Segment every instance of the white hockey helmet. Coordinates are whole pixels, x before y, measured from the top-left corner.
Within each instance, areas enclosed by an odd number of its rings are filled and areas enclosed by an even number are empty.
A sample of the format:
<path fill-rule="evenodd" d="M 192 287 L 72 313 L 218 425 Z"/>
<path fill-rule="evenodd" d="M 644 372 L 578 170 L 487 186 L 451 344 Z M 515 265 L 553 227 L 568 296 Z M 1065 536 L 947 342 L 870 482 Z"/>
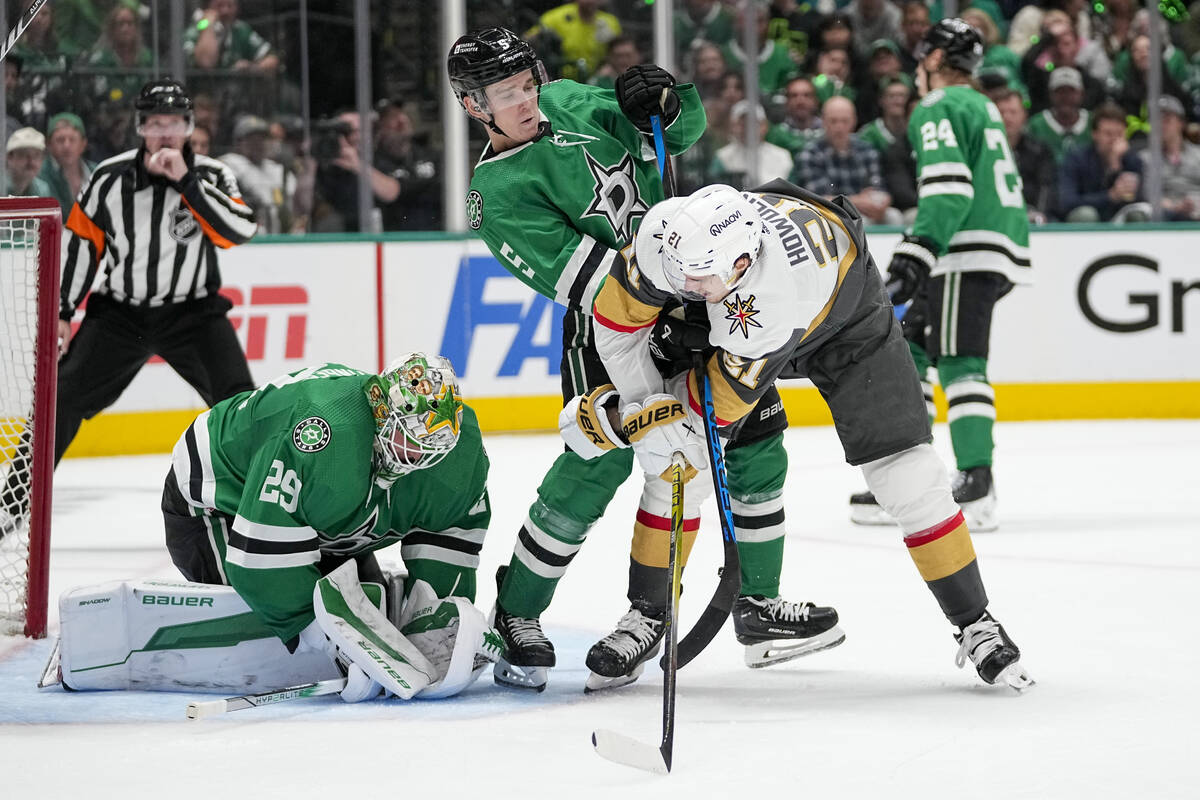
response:
<path fill-rule="evenodd" d="M 727 185 L 716 184 L 702 189 L 691 195 L 670 218 L 663 233 L 663 264 L 668 283 L 677 294 L 689 300 L 701 300 L 705 298 L 684 289 L 687 278 L 719 277 L 727 288 L 732 290 L 755 263 L 760 253 L 765 226 L 751 203 L 736 189 Z M 734 265 L 744 257 L 748 257 L 750 263 L 745 270 L 738 272 Z"/>

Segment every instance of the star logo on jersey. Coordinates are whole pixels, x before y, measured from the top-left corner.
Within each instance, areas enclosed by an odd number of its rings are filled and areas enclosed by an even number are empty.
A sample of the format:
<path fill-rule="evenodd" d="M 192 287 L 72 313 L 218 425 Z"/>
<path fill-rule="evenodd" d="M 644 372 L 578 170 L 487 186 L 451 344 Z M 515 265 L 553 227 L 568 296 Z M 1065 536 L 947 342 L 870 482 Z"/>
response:
<path fill-rule="evenodd" d="M 608 222 L 619 242 L 632 242 L 632 224 L 649 210 L 647 204 L 640 198 L 634 172 L 632 155 L 628 153 L 614 166 L 606 167 L 597 162 L 588 151 L 583 150 L 587 165 L 595 180 L 593 200 L 582 216 L 601 216 Z"/>
<path fill-rule="evenodd" d="M 298 423 L 293 430 L 292 438 L 295 447 L 302 452 L 309 453 L 316 452 L 325 448 L 331 440 L 331 429 L 327 422 L 321 418 L 313 416 L 305 419 Z"/>
<path fill-rule="evenodd" d="M 481 194 L 475 190 L 471 190 L 468 194 L 466 200 L 466 208 L 467 218 L 469 225 L 472 230 L 479 230 L 481 226 L 483 217 L 483 199 Z"/>
<path fill-rule="evenodd" d="M 376 504 L 361 524 L 344 534 L 333 534 L 317 531 L 321 540 L 320 548 L 322 552 L 335 555 L 349 555 L 373 548 L 382 540 L 394 537 L 398 539 L 398 534 L 392 530 L 381 533 L 375 531 L 380 512 Z"/>
<path fill-rule="evenodd" d="M 445 383 L 436 399 L 436 404 L 430 412 L 424 421 L 428 434 L 432 434 L 442 428 L 447 427 L 457 437 L 460 430 L 462 414 L 462 404 L 454 395 L 452 386 Z"/>
<path fill-rule="evenodd" d="M 744 302 L 736 292 L 732 300 L 725 299 L 723 303 L 728 313 L 725 315 L 725 319 L 732 322 L 728 334 L 732 334 L 740 330 L 743 336 L 748 339 L 750 327 L 762 328 L 761 324 L 753 318 L 761 312 L 754 308 L 755 296 L 751 294 Z"/>

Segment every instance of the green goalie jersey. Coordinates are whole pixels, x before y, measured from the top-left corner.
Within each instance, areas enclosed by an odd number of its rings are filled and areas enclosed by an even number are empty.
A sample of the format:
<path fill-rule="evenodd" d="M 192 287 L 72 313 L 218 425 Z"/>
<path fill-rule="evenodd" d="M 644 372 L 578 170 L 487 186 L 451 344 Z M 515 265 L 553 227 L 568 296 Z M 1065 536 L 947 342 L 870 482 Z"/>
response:
<path fill-rule="evenodd" d="M 375 376 L 334 363 L 301 370 L 217 404 L 194 422 L 174 449 L 173 463 L 179 488 L 190 505 L 213 518 L 214 544 L 221 553 L 227 580 L 285 643 L 313 620 L 312 596 L 322 556 L 356 556 L 399 541 L 410 581 L 426 579 L 440 596 L 455 595 L 474 600 L 478 557 L 491 514 L 485 483 L 489 464 L 474 411 L 464 405 L 458 444 L 436 465 L 404 475 L 387 488 L 376 481 L 372 457 L 376 426 L 364 388 Z"/>
<path fill-rule="evenodd" d="M 997 107 L 987 97 L 967 86 L 953 86 L 929 92 L 914 110 L 909 123 L 908 136 L 917 158 L 918 213 L 911 234 L 933 240 L 939 259 L 933 275 L 955 272 L 984 271 L 999 272 L 1018 284 L 1030 282 L 1029 229 L 1022 182 Z"/>
<path fill-rule="evenodd" d="M 534 140 L 498 153 L 488 145 L 476 167 L 467 198 L 468 220 L 503 266 L 538 293 L 561 304 L 590 312 L 595 295 L 619 250 L 632 243 L 638 224 L 649 207 L 665 198 L 651 142 L 623 115 L 613 91 L 562 80 L 542 86 L 539 103 L 542 119 L 540 131 Z M 666 147 L 672 153 L 681 153 L 701 137 L 706 125 L 704 109 L 693 85 L 676 86 L 682 113 L 665 129 Z"/>

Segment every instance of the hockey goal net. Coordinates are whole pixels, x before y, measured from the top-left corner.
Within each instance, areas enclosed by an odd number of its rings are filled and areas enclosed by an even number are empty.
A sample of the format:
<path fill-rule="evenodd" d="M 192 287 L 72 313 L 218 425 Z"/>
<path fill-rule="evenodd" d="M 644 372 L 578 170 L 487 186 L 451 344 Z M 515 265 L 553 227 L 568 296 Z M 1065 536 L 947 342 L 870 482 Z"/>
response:
<path fill-rule="evenodd" d="M 45 636 L 47 623 L 51 488 L 54 450 L 57 361 L 61 219 L 58 203 L 51 198 L 0 198 L 0 479 L 0 630 L 0 634 L 23 634 L 37 638 Z"/>

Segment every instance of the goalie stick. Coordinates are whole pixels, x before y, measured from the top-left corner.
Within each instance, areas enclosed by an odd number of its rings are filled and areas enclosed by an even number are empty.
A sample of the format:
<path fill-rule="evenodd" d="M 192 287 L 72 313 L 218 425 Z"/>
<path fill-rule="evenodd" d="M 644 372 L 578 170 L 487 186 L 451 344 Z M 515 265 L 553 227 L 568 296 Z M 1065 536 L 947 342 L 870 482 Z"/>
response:
<path fill-rule="evenodd" d="M 219 700 L 188 703 L 186 711 L 187 718 L 194 720 L 238 710 L 263 706 L 303 698 L 320 696 L 339 693 L 346 687 L 346 678 L 338 678 L 300 685 L 268 692 L 232 697 Z"/>
<path fill-rule="evenodd" d="M 10 31 L 4 42 L 3 49 L 0 53 L 0 61 L 4 60 L 26 29 L 43 6 L 45 6 L 48 0 L 34 0 L 30 7 L 26 10 L 12 31 Z"/>

